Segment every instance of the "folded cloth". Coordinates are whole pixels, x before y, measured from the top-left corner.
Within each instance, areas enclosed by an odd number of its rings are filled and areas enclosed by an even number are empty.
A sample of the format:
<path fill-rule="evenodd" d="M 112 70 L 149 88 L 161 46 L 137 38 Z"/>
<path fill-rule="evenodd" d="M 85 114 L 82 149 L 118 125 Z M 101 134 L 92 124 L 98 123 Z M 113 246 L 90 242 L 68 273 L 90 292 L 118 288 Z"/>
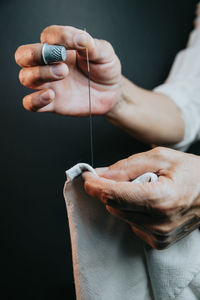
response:
<path fill-rule="evenodd" d="M 200 234 L 197 229 L 184 239 L 178 242 L 167 249 L 161 251 L 150 248 L 131 231 L 129 225 L 109 214 L 102 203 L 86 194 L 83 187 L 83 181 L 80 175 L 83 171 L 87 170 L 95 173 L 94 169 L 90 166 L 86 164 L 79 164 L 66 171 L 67 179 L 64 189 L 64 193 L 67 209 L 72 247 L 72 255 L 75 284 L 77 300 L 148 300 L 152 299 L 161 300 L 169 300 L 173 299 L 184 300 L 195 300 L 200 299 Z M 153 181 L 157 181 L 157 176 L 151 172 L 138 177 L 136 182 Z"/>

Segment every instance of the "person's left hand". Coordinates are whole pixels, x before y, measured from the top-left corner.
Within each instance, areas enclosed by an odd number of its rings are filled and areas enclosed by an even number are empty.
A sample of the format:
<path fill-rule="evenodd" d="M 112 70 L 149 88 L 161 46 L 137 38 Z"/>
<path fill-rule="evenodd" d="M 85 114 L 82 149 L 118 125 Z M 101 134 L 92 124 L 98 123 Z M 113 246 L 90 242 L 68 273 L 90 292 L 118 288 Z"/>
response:
<path fill-rule="evenodd" d="M 150 151 L 134 155 L 126 159 L 122 160 L 107 168 L 97 169 L 98 177 L 89 172 L 83 173 L 85 191 L 90 195 L 97 198 L 105 204 L 107 210 L 113 215 L 122 219 L 130 224 L 133 231 L 155 249 L 163 249 L 182 238 L 195 229 L 200 226 L 200 157 L 161 147 L 158 147 Z M 130 182 L 145 172 L 155 172 L 159 177 L 158 182 L 136 183 Z"/>

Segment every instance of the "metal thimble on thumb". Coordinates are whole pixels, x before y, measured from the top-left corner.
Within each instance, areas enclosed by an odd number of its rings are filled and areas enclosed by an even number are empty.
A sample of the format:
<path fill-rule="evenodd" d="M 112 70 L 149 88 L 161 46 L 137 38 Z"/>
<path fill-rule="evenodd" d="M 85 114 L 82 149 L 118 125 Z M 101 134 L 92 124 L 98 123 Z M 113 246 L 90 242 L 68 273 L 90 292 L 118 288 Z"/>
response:
<path fill-rule="evenodd" d="M 49 64 L 57 62 L 65 61 L 67 57 L 67 52 L 65 47 L 64 46 L 56 45 L 49 45 L 46 43 L 44 43 L 42 49 L 42 57 L 45 64 Z"/>

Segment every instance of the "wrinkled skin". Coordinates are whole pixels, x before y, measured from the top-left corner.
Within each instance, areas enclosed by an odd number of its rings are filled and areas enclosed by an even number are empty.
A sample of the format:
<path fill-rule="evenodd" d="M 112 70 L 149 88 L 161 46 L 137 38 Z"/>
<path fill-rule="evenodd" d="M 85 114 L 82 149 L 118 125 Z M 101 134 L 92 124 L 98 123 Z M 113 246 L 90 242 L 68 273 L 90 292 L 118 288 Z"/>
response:
<path fill-rule="evenodd" d="M 200 225 L 200 158 L 194 155 L 182 153 L 177 151 L 160 147 L 158 147 L 150 151 L 131 156 L 112 165 L 107 168 L 97 169 L 98 177 L 88 172 L 83 174 L 85 191 L 90 195 L 97 198 L 104 203 L 106 208 L 112 215 L 120 218 L 130 224 L 133 232 L 148 243 L 152 248 L 163 249 L 167 247 L 188 234 Z M 136 183 L 130 182 L 134 179 L 145 172 L 155 172 L 159 177 L 159 182 Z"/>
<path fill-rule="evenodd" d="M 18 65 L 22 68 L 19 74 L 20 81 L 25 87 L 40 90 L 24 97 L 23 102 L 25 109 L 37 112 L 51 112 L 64 115 L 77 116 L 85 116 L 89 114 L 88 103 L 88 74 L 86 56 L 86 47 L 87 47 L 90 61 L 91 79 L 92 109 L 92 114 L 101 115 L 105 114 L 113 108 L 119 99 L 120 94 L 121 70 L 120 62 L 111 45 L 106 41 L 94 39 L 86 32 L 69 26 L 49 26 L 42 31 L 41 36 L 41 43 L 58 44 L 66 46 L 67 50 L 67 57 L 66 62 L 52 65 L 44 65 L 41 54 L 42 44 L 35 44 L 20 46 L 15 53 L 15 58 Z"/>

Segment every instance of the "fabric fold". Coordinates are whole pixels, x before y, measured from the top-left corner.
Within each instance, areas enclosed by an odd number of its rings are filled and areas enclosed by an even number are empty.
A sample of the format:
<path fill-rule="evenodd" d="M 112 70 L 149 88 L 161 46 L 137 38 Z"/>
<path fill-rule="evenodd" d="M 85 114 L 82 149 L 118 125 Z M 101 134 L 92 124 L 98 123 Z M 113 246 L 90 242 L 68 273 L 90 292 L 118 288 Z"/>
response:
<path fill-rule="evenodd" d="M 83 182 L 81 176 L 77 177 L 83 169 L 91 171 L 87 164 L 79 164 L 66 172 L 68 179 L 64 188 L 64 194 L 66 202 L 68 215 L 72 248 L 73 267 L 77 300 L 119 300 L 123 299 L 148 300 L 153 299 L 143 251 L 143 242 L 134 235 L 129 226 L 129 225 L 115 218 L 108 213 L 102 203 L 86 194 L 83 187 Z"/>
<path fill-rule="evenodd" d="M 83 181 L 81 175 L 82 171 L 88 170 L 95 173 L 94 169 L 90 166 L 86 164 L 79 164 L 66 171 L 67 179 L 64 189 L 64 193 L 67 209 L 72 247 L 73 268 L 77 300 L 128 300 L 132 299 L 137 300 L 170 300 L 174 299 L 181 300 L 195 300 L 200 299 L 200 284 L 198 279 L 200 278 L 200 257 L 199 253 L 200 245 L 200 232 L 196 230 L 184 239 L 164 250 L 156 250 L 145 245 L 143 241 L 136 237 L 127 224 L 110 215 L 106 210 L 103 204 L 97 200 L 87 195 L 83 187 Z M 156 180 L 150 172 L 145 181 Z M 142 174 L 141 181 L 145 179 Z"/>

